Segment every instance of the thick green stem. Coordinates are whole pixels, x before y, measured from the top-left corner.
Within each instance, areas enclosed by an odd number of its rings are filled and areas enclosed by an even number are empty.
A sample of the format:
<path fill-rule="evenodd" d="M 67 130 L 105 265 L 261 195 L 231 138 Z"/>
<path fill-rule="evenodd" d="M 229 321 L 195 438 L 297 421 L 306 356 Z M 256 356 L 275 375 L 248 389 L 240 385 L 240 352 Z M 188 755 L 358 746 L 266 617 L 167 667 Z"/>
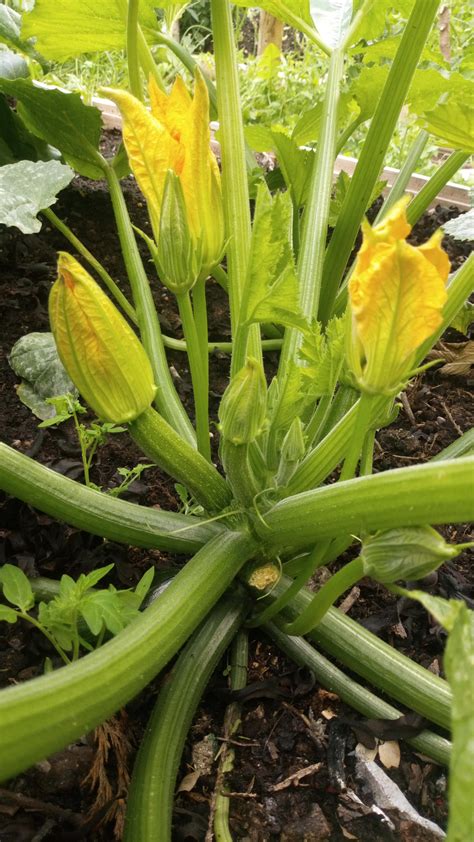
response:
<path fill-rule="evenodd" d="M 355 474 L 363 447 L 365 438 L 371 423 L 372 410 L 376 396 L 365 394 L 363 392 L 357 406 L 357 415 L 346 455 L 340 477 L 340 481 L 344 481 L 352 478 Z"/>
<path fill-rule="evenodd" d="M 372 121 L 342 209 L 326 253 L 320 311 L 320 319 L 326 323 L 332 315 L 336 295 L 360 226 L 373 190 L 383 165 L 384 158 L 396 124 L 439 4 L 437 0 L 416 0 Z"/>
<path fill-rule="evenodd" d="M 228 282 L 232 335 L 235 336 L 238 325 L 242 292 L 245 285 L 250 247 L 251 227 L 246 161 L 236 53 L 233 30 L 231 4 L 226 0 L 211 0 L 211 5 L 220 128 L 222 167 L 223 201 L 227 236 L 229 240 L 227 251 Z M 250 354 L 258 359 L 261 358 L 260 336 L 258 326 L 253 326 L 249 332 Z M 233 355 L 231 366 L 232 376 L 241 369 L 246 359 L 240 359 Z"/>
<path fill-rule="evenodd" d="M 290 623 L 280 626 L 287 635 L 303 635 L 308 633 L 319 624 L 331 606 L 364 575 L 363 561 L 357 558 L 347 564 L 334 574 L 330 578 L 313 597 L 311 601 L 300 615 Z"/>
<path fill-rule="evenodd" d="M 454 151 L 436 171 L 416 196 L 412 200 L 407 209 L 407 218 L 409 223 L 414 226 L 435 199 L 449 180 L 453 177 L 460 168 L 469 158 L 469 153 L 462 151 Z"/>
<path fill-rule="evenodd" d="M 137 324 L 137 317 L 134 309 L 119 288 L 113 279 L 102 265 L 92 254 L 63 221 L 49 208 L 42 210 L 42 213 L 55 228 L 60 231 L 63 235 L 77 251 L 89 264 L 97 273 L 111 294 L 125 313 L 136 326 Z"/>
<path fill-rule="evenodd" d="M 161 330 L 150 287 L 137 246 L 133 229 L 117 175 L 111 167 L 105 166 L 104 173 L 108 183 L 123 255 L 128 277 L 130 282 L 142 341 L 151 363 L 158 388 L 156 403 L 158 409 L 164 417 L 185 441 L 195 446 L 195 434 L 190 421 L 176 392 L 167 363 L 165 351 L 161 335 Z"/>
<path fill-rule="evenodd" d="M 219 512 L 231 503 L 231 491 L 225 480 L 205 458 L 180 437 L 166 421 L 154 409 L 150 408 L 128 425 L 129 432 L 134 440 L 148 457 L 152 459 L 169 474 L 187 487 L 208 512 Z"/>
<path fill-rule="evenodd" d="M 302 312 L 310 321 L 317 315 L 321 288 L 333 177 L 334 162 L 336 155 L 337 129 L 337 114 L 340 87 L 344 66 L 344 56 L 342 51 L 335 49 L 331 55 L 323 109 L 320 137 L 310 184 L 309 197 L 304 214 L 302 235 L 297 267 L 300 285 L 300 299 Z M 301 338 L 300 332 L 295 329 L 286 330 L 284 343 L 280 359 L 279 376 L 281 383 L 285 384 L 291 372 L 291 367 L 295 365 L 297 352 Z"/>
<path fill-rule="evenodd" d="M 139 506 L 86 487 L 40 464 L 0 442 L 0 488 L 45 513 L 78 528 L 99 536 L 133 546 L 154 548 L 177 553 L 189 553 L 197 550 L 217 534 L 221 534 L 224 528 L 218 523 L 207 523 L 195 517 Z"/>
<path fill-rule="evenodd" d="M 136 24 L 136 36 L 138 56 L 141 65 L 145 76 L 148 79 L 150 75 L 153 76 L 160 89 L 164 91 L 164 84 L 147 42 L 140 26 Z M 129 5 L 128 0 L 116 0 L 119 6 L 124 19 L 128 25 Z M 127 32 L 128 35 L 128 27 Z"/>
<path fill-rule="evenodd" d="M 302 638 L 289 637 L 274 624 L 270 623 L 263 628 L 280 649 L 297 664 L 311 669 L 319 684 L 338 695 L 341 700 L 349 705 L 367 718 L 398 719 L 403 713 L 395 708 L 347 675 Z M 445 738 L 424 729 L 418 736 L 407 739 L 407 742 L 420 752 L 447 766 L 450 758 L 451 745 Z"/>
<path fill-rule="evenodd" d="M 225 353 L 232 353 L 233 347 L 233 342 L 229 341 L 222 342 L 218 341 L 214 342 L 211 341 L 206 343 L 206 348 L 208 355 L 218 351 Z M 181 352 L 187 352 L 187 345 L 185 341 L 176 339 L 163 334 L 162 337 L 164 345 L 170 349 Z M 262 351 L 273 351 L 281 349 L 283 340 L 279 338 L 262 340 Z"/>
<path fill-rule="evenodd" d="M 198 280 L 192 292 L 193 309 L 198 339 L 202 371 L 202 387 L 207 397 L 206 403 L 209 404 L 209 369 L 208 346 L 208 337 L 209 333 L 206 294 L 206 278 Z M 208 438 L 209 440 L 209 417 L 207 420 Z"/>
<path fill-rule="evenodd" d="M 127 56 L 129 83 L 131 93 L 139 100 L 143 100 L 138 50 L 138 22 L 139 6 L 140 0 L 128 0 L 127 27 Z"/>
<path fill-rule="evenodd" d="M 208 373 L 207 340 L 207 331 L 204 337 L 206 348 L 205 362 L 203 359 L 200 338 L 195 320 L 189 292 L 177 295 L 177 300 L 184 334 L 187 345 L 187 351 L 193 388 L 198 450 L 210 463 L 211 459 L 209 430 L 209 396 Z"/>
<path fill-rule="evenodd" d="M 406 526 L 465 522 L 474 518 L 474 457 L 462 457 L 458 459 L 413 466 L 337 483 L 299 494 L 281 501 L 265 514 L 265 527 L 256 522 L 255 526 L 263 540 L 276 547 L 304 548 L 326 538 L 337 536 L 342 531 L 358 535 L 375 530 Z"/>
<path fill-rule="evenodd" d="M 246 610 L 246 601 L 236 595 L 227 595 L 217 604 L 182 652 L 162 688 L 147 727 L 134 767 L 128 801 L 124 842 L 169 842 L 172 837 L 171 823 L 174 792 L 179 765 L 187 734 L 201 697 L 212 673 L 242 621 Z"/>
<path fill-rule="evenodd" d="M 0 691 L 0 779 L 5 780 L 18 774 L 45 757 L 61 749 L 98 725 L 131 699 L 168 663 L 230 585 L 242 566 L 255 551 L 255 544 L 242 534 L 226 532 L 215 539 L 195 555 L 177 575 L 162 594 L 129 626 L 101 647 L 76 662 L 49 674 Z"/>

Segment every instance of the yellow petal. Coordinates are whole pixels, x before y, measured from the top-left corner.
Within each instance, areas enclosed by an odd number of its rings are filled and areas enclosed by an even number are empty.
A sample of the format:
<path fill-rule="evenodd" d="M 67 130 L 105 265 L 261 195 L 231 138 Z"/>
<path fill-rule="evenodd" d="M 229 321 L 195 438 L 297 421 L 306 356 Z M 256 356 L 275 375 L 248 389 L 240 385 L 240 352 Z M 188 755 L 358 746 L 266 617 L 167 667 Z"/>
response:
<path fill-rule="evenodd" d="M 371 249 L 375 247 L 378 243 L 393 243 L 399 240 L 405 239 L 411 231 L 411 227 L 407 221 L 406 216 L 406 208 L 410 199 L 410 196 L 404 196 L 397 202 L 381 222 L 372 227 L 368 221 L 364 220 L 362 224 L 363 242 L 357 257 L 359 270 L 363 271 L 370 265 L 371 257 Z"/>
<path fill-rule="evenodd" d="M 86 401 L 102 420 L 120 423 L 134 419 L 150 406 L 156 393 L 150 362 L 139 340 L 123 317 L 94 280 L 72 256 L 66 253 L 60 253 L 58 263 L 58 279 L 52 287 L 49 304 L 50 320 L 59 355 L 69 375 Z"/>
<path fill-rule="evenodd" d="M 364 386 L 371 391 L 382 391 L 396 387 L 407 372 L 413 353 L 442 323 L 442 311 L 447 297 L 444 278 L 440 274 L 437 268 L 420 250 L 401 241 L 391 244 L 381 243 L 372 247 L 370 257 L 370 265 L 362 271 L 356 269 L 349 283 L 349 290 L 356 336 L 362 347 L 365 360 L 363 375 Z"/>
<path fill-rule="evenodd" d="M 441 244 L 443 237 L 442 231 L 438 229 L 427 242 L 420 246 L 418 249 L 435 267 L 446 284 L 450 271 L 450 262 L 448 256 L 445 251 L 441 248 Z"/>
<path fill-rule="evenodd" d="M 142 103 L 128 92 L 105 88 L 104 93 L 118 105 L 123 117 L 123 138 L 132 171 L 148 204 L 150 215 L 155 229 L 159 217 L 165 180 L 168 169 L 172 169 L 179 175 L 183 169 L 184 159 L 184 149 L 182 144 L 171 136 L 167 130 L 148 110 Z"/>
<path fill-rule="evenodd" d="M 192 100 L 182 78 L 177 76 L 169 96 L 159 88 L 153 77 L 150 77 L 149 84 L 149 90 L 152 114 L 177 141 L 180 141 L 183 131 L 189 123 L 189 114 L 192 103 Z"/>

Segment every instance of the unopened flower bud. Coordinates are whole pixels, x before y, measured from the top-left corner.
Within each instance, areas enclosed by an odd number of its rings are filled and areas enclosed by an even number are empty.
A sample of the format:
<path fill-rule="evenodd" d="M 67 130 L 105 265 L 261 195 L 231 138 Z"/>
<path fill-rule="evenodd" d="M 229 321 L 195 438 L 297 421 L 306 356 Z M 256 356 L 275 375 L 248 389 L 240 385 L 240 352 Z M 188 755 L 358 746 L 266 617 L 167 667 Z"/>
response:
<path fill-rule="evenodd" d="M 361 553 L 365 575 L 383 584 L 390 584 L 402 580 L 417 580 L 437 569 L 445 560 L 455 557 L 461 551 L 460 547 L 447 544 L 439 533 L 431 527 L 400 528 L 376 533 L 365 540 Z"/>
<path fill-rule="evenodd" d="M 167 288 L 176 295 L 189 291 L 194 285 L 201 271 L 200 243 L 196 243 L 190 234 L 183 191 L 179 178 L 172 170 L 168 170 L 162 201 L 157 249 L 157 261 L 160 269 L 161 279 Z"/>
<path fill-rule="evenodd" d="M 126 321 L 94 280 L 71 255 L 61 251 L 58 261 L 58 277 L 51 290 L 49 302 L 50 321 L 59 356 L 67 372 L 83 397 L 101 420 L 117 423 L 129 422 L 141 415 L 153 402 L 156 391 L 150 362 L 142 345 Z"/>
<path fill-rule="evenodd" d="M 265 377 L 262 366 L 255 358 L 248 358 L 246 363 L 233 379 L 229 385 L 222 399 L 219 412 L 220 426 L 222 437 L 231 444 L 238 445 L 247 444 L 255 440 L 262 430 L 266 415 L 266 395 L 267 391 Z"/>

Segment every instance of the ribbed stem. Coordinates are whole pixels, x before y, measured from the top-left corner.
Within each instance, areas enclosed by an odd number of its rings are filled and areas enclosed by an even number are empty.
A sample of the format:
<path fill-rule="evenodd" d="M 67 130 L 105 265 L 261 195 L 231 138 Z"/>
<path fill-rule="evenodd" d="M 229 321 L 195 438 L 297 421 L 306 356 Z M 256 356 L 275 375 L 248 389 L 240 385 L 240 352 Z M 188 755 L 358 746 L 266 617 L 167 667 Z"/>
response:
<path fill-rule="evenodd" d="M 326 253 L 320 311 L 320 319 L 324 322 L 328 321 L 332 313 L 336 295 L 363 217 L 381 169 L 398 118 L 439 5 L 438 0 L 416 0 L 391 68 L 379 102 L 371 122 L 367 136 L 343 206 Z"/>
<path fill-rule="evenodd" d="M 213 465 L 179 436 L 167 422 L 154 409 L 150 408 L 128 425 L 130 435 L 148 457 L 152 459 L 169 474 L 187 487 L 196 499 L 209 512 L 219 512 L 230 504 L 232 497 L 229 486 Z"/>
<path fill-rule="evenodd" d="M 309 668 L 313 672 L 319 684 L 330 691 L 337 694 L 341 700 L 368 718 L 396 719 L 402 716 L 401 712 L 347 675 L 302 638 L 288 637 L 275 624 L 269 623 L 264 628 L 276 645 L 297 664 Z M 437 762 L 447 766 L 450 758 L 451 745 L 445 738 L 424 729 L 418 736 L 406 740 L 416 750 L 431 757 Z"/>
<path fill-rule="evenodd" d="M 420 130 L 410 148 L 404 163 L 391 189 L 376 218 L 375 223 L 379 222 L 405 193 L 407 186 L 412 175 L 429 138 L 429 134 L 425 130 Z"/>
<path fill-rule="evenodd" d="M 19 773 L 88 732 L 133 698 L 172 658 L 226 590 L 242 566 L 254 552 L 254 544 L 243 534 L 227 532 L 215 539 L 195 555 L 177 575 L 162 594 L 129 626 L 98 649 L 74 663 L 46 675 L 0 691 L 0 779 L 5 780 Z"/>
<path fill-rule="evenodd" d="M 303 219 L 303 230 L 298 258 L 298 273 L 300 285 L 300 297 L 302 313 L 310 320 L 317 315 L 321 288 L 333 177 L 334 162 L 336 155 L 337 129 L 337 113 L 340 87 L 344 66 L 344 56 L 342 51 L 334 50 L 331 55 L 322 116 L 321 129 L 311 180 L 309 195 Z M 291 372 L 291 367 L 296 364 L 296 356 L 301 337 L 300 331 L 293 329 L 286 331 L 284 344 L 280 358 L 279 378 L 284 385 Z"/>
<path fill-rule="evenodd" d="M 176 296 L 184 334 L 187 345 L 187 353 L 191 375 L 194 399 L 198 451 L 210 462 L 211 458 L 209 432 L 209 398 L 207 344 L 207 333 L 203 336 L 206 343 L 206 357 L 204 362 L 202 356 L 200 338 L 197 328 L 189 292 L 185 292 Z"/>
<path fill-rule="evenodd" d="M 260 489 L 256 481 L 252 468 L 249 450 L 251 445 L 247 444 L 235 445 L 223 439 L 221 439 L 220 452 L 221 459 L 228 481 L 232 488 L 233 493 L 236 499 L 245 507 L 251 507 L 255 496 Z"/>
<path fill-rule="evenodd" d="M 117 175 L 111 167 L 107 166 L 103 169 L 108 183 L 123 255 L 135 305 L 141 339 L 150 359 L 158 388 L 156 403 L 157 407 L 164 417 L 186 442 L 195 446 L 195 434 L 188 417 L 174 387 L 166 358 L 159 321 L 149 284 L 138 249 L 133 229 Z"/>
<path fill-rule="evenodd" d="M 469 158 L 469 153 L 462 151 L 454 151 L 436 171 L 420 191 L 412 200 L 407 209 L 407 216 L 408 222 L 414 226 L 436 198 L 446 184 L 457 172 Z"/>
<path fill-rule="evenodd" d="M 474 456 L 404 468 L 333 484 L 287 498 L 274 506 L 265 516 L 265 528 L 256 522 L 256 530 L 261 531 L 262 539 L 276 547 L 305 548 L 324 538 L 335 537 L 341 532 L 359 535 L 365 532 L 404 526 L 417 526 L 427 524 L 459 523 L 471 520 L 474 516 L 473 474 Z"/>
<path fill-rule="evenodd" d="M 348 447 L 341 473 L 339 481 L 345 481 L 354 477 L 361 454 L 365 438 L 370 425 L 372 414 L 372 408 L 376 399 L 375 396 L 362 393 L 357 406 L 357 415 L 351 438 Z"/>
<path fill-rule="evenodd" d="M 139 547 L 149 547 L 177 553 L 187 553 L 194 552 L 224 530 L 220 523 L 207 523 L 197 518 L 137 505 L 88 488 L 40 464 L 0 442 L 0 488 L 45 513 L 78 528 L 110 540 Z"/>
<path fill-rule="evenodd" d="M 172 835 L 171 823 L 174 792 L 179 765 L 187 734 L 199 702 L 210 677 L 244 617 L 246 607 L 245 600 L 235 595 L 227 595 L 217 604 L 182 652 L 162 688 L 147 727 L 134 767 L 128 801 L 124 842 L 170 842 Z"/>
<path fill-rule="evenodd" d="M 140 72 L 138 49 L 138 22 L 139 4 L 140 0 L 128 0 L 127 27 L 127 58 L 130 92 L 139 100 L 143 100 Z"/>
<path fill-rule="evenodd" d="M 211 8 L 220 128 L 223 198 L 226 232 L 229 241 L 227 249 L 228 282 L 232 335 L 235 336 L 239 320 L 241 298 L 246 278 L 250 247 L 251 231 L 250 211 L 245 150 L 237 61 L 232 22 L 232 10 L 228 0 L 211 0 Z M 258 326 L 253 326 L 249 331 L 250 354 L 257 359 L 261 359 L 260 336 Z M 232 376 L 245 365 L 245 358 L 241 359 L 233 355 L 231 367 Z"/>

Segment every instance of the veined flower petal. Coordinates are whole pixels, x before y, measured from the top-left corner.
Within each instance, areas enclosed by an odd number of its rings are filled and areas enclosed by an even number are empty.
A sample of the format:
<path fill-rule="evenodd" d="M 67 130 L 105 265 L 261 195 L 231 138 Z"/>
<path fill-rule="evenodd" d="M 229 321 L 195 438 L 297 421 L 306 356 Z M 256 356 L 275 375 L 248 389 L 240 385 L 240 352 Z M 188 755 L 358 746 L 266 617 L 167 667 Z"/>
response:
<path fill-rule="evenodd" d="M 449 271 L 449 260 L 440 247 L 441 236 L 437 234 L 425 245 L 417 248 L 408 244 L 399 234 L 403 235 L 408 226 L 403 223 L 404 207 L 392 211 L 392 220 L 385 228 L 385 240 L 381 239 L 382 227 L 371 229 L 366 225 L 367 234 L 362 259 L 358 258 L 354 272 L 349 283 L 349 289 L 352 317 L 352 340 L 348 355 L 349 364 L 362 389 L 376 393 L 396 390 L 409 372 L 414 354 L 421 344 L 432 335 L 442 322 L 442 311 L 447 298 L 446 283 Z"/>

